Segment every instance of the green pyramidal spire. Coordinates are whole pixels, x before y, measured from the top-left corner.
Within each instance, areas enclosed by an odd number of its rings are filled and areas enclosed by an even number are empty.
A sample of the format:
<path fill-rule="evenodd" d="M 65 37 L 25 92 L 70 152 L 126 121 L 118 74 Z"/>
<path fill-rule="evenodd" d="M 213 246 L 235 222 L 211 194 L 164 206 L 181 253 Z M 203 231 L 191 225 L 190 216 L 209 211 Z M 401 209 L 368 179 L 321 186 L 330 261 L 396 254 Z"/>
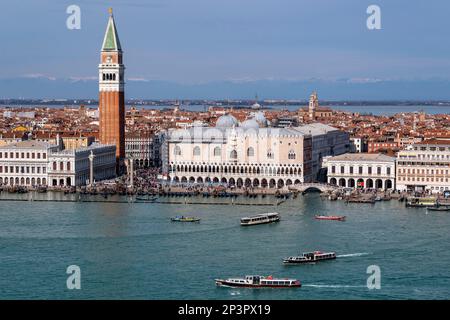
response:
<path fill-rule="evenodd" d="M 121 47 L 115 24 L 114 18 L 112 14 L 112 9 L 109 10 L 110 14 L 110 15 L 105 35 L 102 48 L 102 51 L 122 51 Z"/>

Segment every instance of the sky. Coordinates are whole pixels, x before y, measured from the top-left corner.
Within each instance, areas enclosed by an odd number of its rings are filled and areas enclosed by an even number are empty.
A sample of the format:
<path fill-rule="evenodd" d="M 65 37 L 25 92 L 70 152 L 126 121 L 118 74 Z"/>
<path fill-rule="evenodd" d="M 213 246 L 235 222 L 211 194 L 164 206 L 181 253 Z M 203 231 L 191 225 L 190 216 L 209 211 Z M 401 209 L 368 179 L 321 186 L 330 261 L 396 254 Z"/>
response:
<path fill-rule="evenodd" d="M 90 97 L 96 93 L 95 85 L 100 50 L 108 18 L 108 6 L 113 8 L 126 66 L 127 87 L 135 98 L 191 97 L 220 98 L 253 97 L 256 90 L 261 98 L 307 98 L 306 93 L 320 83 L 326 83 L 321 94 L 328 98 L 365 98 L 372 99 L 395 98 L 450 98 L 450 93 L 441 91 L 450 79 L 450 42 L 448 38 L 450 27 L 450 2 L 445 0 L 421 1 L 389 0 L 126 0 L 105 1 L 87 0 L 22 0 L 1 3 L 0 18 L 0 91 L 0 97 L 32 97 L 41 95 L 52 96 Z M 67 15 L 66 10 L 69 5 L 78 5 L 81 10 L 81 30 L 69 30 L 66 26 Z M 368 5 L 377 4 L 381 10 L 381 30 L 369 30 L 366 25 Z M 394 91 L 385 96 L 376 83 L 391 83 Z M 438 83 L 439 91 L 430 85 L 418 93 L 412 90 L 423 82 Z M 304 89 L 285 91 L 285 83 L 304 84 Z M 251 92 L 243 92 L 235 85 L 230 90 L 230 84 L 240 84 Z M 167 90 L 162 94 L 154 91 L 163 84 Z M 60 93 L 51 91 L 52 85 L 47 82 L 55 82 Z M 88 82 L 93 88 L 75 83 L 80 81 Z M 40 83 L 47 92 L 39 92 Z M 259 91 L 258 83 L 265 83 Z M 346 85 L 342 92 L 342 80 Z M 416 87 L 408 87 L 412 82 Z"/>

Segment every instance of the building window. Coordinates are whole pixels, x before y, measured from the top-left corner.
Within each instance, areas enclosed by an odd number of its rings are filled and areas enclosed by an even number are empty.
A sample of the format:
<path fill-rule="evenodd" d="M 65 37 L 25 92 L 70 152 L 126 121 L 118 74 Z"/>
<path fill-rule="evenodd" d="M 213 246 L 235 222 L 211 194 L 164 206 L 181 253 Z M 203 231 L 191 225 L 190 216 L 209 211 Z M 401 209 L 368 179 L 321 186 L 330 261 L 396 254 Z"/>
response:
<path fill-rule="evenodd" d="M 345 168 L 346 167 L 342 166 L 340 168 L 340 173 L 343 174 L 345 173 Z"/>
<path fill-rule="evenodd" d="M 71 169 L 71 163 L 69 162 L 67 162 L 67 171 L 70 171 Z"/>
<path fill-rule="evenodd" d="M 219 147 L 215 147 L 214 150 L 214 156 L 220 156 L 221 154 L 221 148 Z"/>
<path fill-rule="evenodd" d="M 377 167 L 377 175 L 381 175 L 381 167 Z"/>
<path fill-rule="evenodd" d="M 349 168 L 350 174 L 353 174 L 354 173 L 354 169 L 351 165 Z"/>
<path fill-rule="evenodd" d="M 274 155 L 271 149 L 269 149 L 267 153 L 267 158 L 270 159 L 274 159 Z"/>
<path fill-rule="evenodd" d="M 336 168 L 337 167 L 333 166 L 331 167 L 331 171 L 333 174 L 336 173 Z"/>
<path fill-rule="evenodd" d="M 249 157 L 253 157 L 254 155 L 254 151 L 253 147 L 249 147 L 247 150 L 247 156 Z"/>
<path fill-rule="evenodd" d="M 296 159 L 296 155 L 294 151 L 295 150 L 290 150 L 288 154 L 288 159 L 292 160 Z"/>
<path fill-rule="evenodd" d="M 174 151 L 174 155 L 177 156 L 181 156 L 181 150 L 180 146 L 175 146 Z"/>
<path fill-rule="evenodd" d="M 46 159 L 46 153 L 43 153 L 42 156 L 43 159 Z"/>
<path fill-rule="evenodd" d="M 390 175 L 391 173 L 391 168 L 389 167 L 387 167 L 386 170 L 387 175 Z"/>
<path fill-rule="evenodd" d="M 236 150 L 232 150 L 230 153 L 230 158 L 233 159 L 237 159 L 237 151 Z"/>
<path fill-rule="evenodd" d="M 196 156 L 200 156 L 200 147 L 196 146 L 197 147 L 194 147 L 193 151 L 193 155 Z"/>
<path fill-rule="evenodd" d="M 57 164 L 55 160 L 53 163 L 53 170 L 56 171 L 57 169 Z"/>
<path fill-rule="evenodd" d="M 368 173 L 369 175 L 372 174 L 372 167 L 368 167 Z"/>

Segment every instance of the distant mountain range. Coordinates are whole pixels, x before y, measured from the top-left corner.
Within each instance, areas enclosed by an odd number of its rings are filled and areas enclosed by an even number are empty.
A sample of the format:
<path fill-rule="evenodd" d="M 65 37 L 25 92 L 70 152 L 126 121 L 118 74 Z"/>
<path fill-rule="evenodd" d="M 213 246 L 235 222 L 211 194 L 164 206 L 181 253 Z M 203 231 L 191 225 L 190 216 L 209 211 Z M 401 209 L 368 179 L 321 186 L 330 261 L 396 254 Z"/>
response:
<path fill-rule="evenodd" d="M 351 79 L 324 80 L 320 79 L 298 80 L 253 80 L 231 81 L 218 81 L 190 84 L 156 80 L 134 79 L 128 79 L 126 85 L 126 99 L 253 99 L 256 93 L 260 99 L 282 99 L 307 100 L 312 91 L 316 90 L 321 100 L 338 100 L 342 101 L 365 100 L 418 100 L 422 101 L 439 100 L 450 100 L 450 80 L 444 79 L 410 80 Z M 97 99 L 98 93 L 98 86 L 95 78 L 80 79 L 62 79 L 40 76 L 32 77 L 0 78 L 0 99 L 16 98 L 35 99 L 57 99 L 61 98 L 74 99 Z"/>

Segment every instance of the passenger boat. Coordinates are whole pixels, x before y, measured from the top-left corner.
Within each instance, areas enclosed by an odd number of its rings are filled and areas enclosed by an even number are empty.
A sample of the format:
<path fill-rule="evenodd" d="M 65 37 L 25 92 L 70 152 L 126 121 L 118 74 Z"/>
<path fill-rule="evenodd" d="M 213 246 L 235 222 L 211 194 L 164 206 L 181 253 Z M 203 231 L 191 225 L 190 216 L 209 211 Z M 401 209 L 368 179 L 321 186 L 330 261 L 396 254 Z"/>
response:
<path fill-rule="evenodd" d="M 321 215 L 317 215 L 316 214 L 315 219 L 320 220 L 330 220 L 345 221 L 346 217 L 347 216 L 327 216 Z"/>
<path fill-rule="evenodd" d="M 430 197 L 412 197 L 408 198 L 406 203 L 406 207 L 435 207 L 436 205 L 436 198 Z"/>
<path fill-rule="evenodd" d="M 334 252 L 329 252 L 313 251 L 315 252 L 310 252 L 304 253 L 300 256 L 294 256 L 288 257 L 283 260 L 283 263 L 288 264 L 292 264 L 311 263 L 325 260 L 329 260 L 336 259 L 336 253 Z"/>
<path fill-rule="evenodd" d="M 193 217 L 178 216 L 171 218 L 172 223 L 173 222 L 199 222 L 201 218 Z"/>
<path fill-rule="evenodd" d="M 262 224 L 277 222 L 280 220 L 279 214 L 277 213 L 265 213 L 263 214 L 259 214 L 254 216 L 246 217 L 241 218 L 240 222 L 241 226 L 246 226 Z"/>
<path fill-rule="evenodd" d="M 278 279 L 271 276 L 266 277 L 262 276 L 245 276 L 245 278 L 231 278 L 223 280 L 224 279 L 215 279 L 216 285 L 219 286 L 235 287 L 258 288 L 290 288 L 301 287 L 300 281 L 296 279 Z"/>

